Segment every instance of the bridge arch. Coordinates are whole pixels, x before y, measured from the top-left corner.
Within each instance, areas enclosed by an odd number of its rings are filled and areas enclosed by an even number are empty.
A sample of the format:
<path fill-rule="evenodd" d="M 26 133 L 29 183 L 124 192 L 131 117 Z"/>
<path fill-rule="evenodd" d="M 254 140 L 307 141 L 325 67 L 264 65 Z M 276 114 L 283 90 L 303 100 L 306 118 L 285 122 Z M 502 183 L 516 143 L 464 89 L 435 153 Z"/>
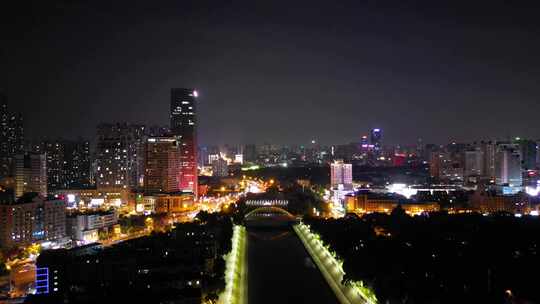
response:
<path fill-rule="evenodd" d="M 252 210 L 245 215 L 245 218 L 249 218 L 255 216 L 263 214 L 272 214 L 285 216 L 293 218 L 296 218 L 291 213 L 284 209 L 279 207 L 271 206 L 262 206 L 264 207 L 259 207 Z"/>
<path fill-rule="evenodd" d="M 292 214 L 286 210 L 282 208 L 274 206 L 265 206 L 256 208 L 245 214 L 244 218 L 244 222 L 248 225 L 258 225 L 265 226 L 269 225 L 273 226 L 276 225 L 280 225 L 292 223 L 297 221 L 296 217 Z"/>

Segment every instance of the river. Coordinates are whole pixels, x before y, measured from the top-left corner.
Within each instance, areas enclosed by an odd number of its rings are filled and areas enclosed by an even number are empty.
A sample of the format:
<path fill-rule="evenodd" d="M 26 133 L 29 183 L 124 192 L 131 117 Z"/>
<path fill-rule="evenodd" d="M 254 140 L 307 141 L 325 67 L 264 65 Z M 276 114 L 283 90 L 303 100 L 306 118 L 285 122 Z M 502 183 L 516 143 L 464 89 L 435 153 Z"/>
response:
<path fill-rule="evenodd" d="M 306 303 L 338 303 L 337 299 L 318 269 L 317 269 L 303 245 L 291 228 L 270 228 L 266 229 L 249 227 L 248 232 L 248 304 Z"/>

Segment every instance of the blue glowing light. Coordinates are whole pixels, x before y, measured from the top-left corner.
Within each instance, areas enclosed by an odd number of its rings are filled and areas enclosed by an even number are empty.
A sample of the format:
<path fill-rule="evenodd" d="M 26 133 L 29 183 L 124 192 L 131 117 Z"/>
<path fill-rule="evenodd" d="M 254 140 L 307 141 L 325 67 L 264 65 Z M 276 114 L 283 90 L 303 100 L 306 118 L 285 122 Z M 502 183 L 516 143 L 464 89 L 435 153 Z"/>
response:
<path fill-rule="evenodd" d="M 41 268 L 36 268 L 36 280 L 35 282 L 36 294 L 48 294 L 49 292 L 49 268 L 47 267 L 43 267 Z"/>

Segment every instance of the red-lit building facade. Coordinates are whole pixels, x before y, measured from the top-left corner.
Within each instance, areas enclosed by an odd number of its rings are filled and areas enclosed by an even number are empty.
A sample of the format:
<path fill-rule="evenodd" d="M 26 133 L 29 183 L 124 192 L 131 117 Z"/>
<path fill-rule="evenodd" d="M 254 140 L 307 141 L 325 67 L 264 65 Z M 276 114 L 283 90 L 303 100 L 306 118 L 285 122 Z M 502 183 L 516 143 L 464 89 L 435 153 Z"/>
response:
<path fill-rule="evenodd" d="M 180 143 L 181 156 L 180 169 L 180 190 L 192 192 L 197 198 L 198 186 L 197 157 L 196 118 L 196 100 L 198 95 L 196 90 L 183 88 L 173 88 L 171 91 L 171 109 L 170 113 L 171 131 L 172 135 L 176 137 Z"/>

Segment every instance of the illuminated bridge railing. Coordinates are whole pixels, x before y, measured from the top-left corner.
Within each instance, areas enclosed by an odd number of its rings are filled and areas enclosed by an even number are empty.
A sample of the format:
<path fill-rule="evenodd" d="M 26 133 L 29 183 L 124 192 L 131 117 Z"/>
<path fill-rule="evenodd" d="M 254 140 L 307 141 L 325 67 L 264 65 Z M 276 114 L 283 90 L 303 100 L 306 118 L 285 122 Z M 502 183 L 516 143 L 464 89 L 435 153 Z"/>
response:
<path fill-rule="evenodd" d="M 286 207 L 290 201 L 286 200 L 277 200 L 279 199 L 271 200 L 266 200 L 260 199 L 262 200 L 247 200 L 246 203 L 247 206 L 256 207 L 271 206 L 275 206 Z"/>

